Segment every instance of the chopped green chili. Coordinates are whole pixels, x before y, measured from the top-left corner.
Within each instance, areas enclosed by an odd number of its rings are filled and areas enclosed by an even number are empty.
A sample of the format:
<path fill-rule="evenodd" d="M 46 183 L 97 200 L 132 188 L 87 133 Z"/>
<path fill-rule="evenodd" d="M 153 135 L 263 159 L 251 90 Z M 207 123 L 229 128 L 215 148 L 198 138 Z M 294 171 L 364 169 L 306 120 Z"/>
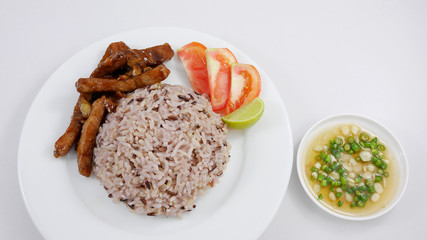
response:
<path fill-rule="evenodd" d="M 326 163 L 331 163 L 332 160 L 330 155 L 326 155 L 326 158 L 325 156 L 324 160 Z"/>
<path fill-rule="evenodd" d="M 342 139 L 338 137 L 336 138 L 335 139 L 335 143 L 339 145 L 342 145 L 343 143 L 343 139 Z"/>
<path fill-rule="evenodd" d="M 328 155 L 326 153 L 322 151 L 321 153 L 320 151 L 320 155 L 321 159 L 323 159 Z"/>
<path fill-rule="evenodd" d="M 379 167 L 381 167 L 379 168 L 383 170 L 387 169 L 387 164 L 384 162 L 382 162 Z"/>
<path fill-rule="evenodd" d="M 368 134 L 363 132 L 363 134 L 362 132 L 359 136 L 359 140 L 364 141 L 364 142 L 368 141 L 370 137 L 369 136 Z"/>
<path fill-rule="evenodd" d="M 360 200 L 360 201 L 365 202 L 367 201 L 367 198 L 362 194 L 358 196 Z"/>
<path fill-rule="evenodd" d="M 349 151 L 351 150 L 351 147 L 349 143 L 345 143 L 347 144 L 344 144 L 343 149 L 348 152 Z"/>
<path fill-rule="evenodd" d="M 343 176 L 341 176 L 340 179 L 342 184 L 347 185 L 347 181 L 345 177 Z"/>
<path fill-rule="evenodd" d="M 323 170 L 324 172 L 327 167 L 327 165 L 322 165 L 321 168 L 322 172 Z"/>
<path fill-rule="evenodd" d="M 336 160 L 337 159 L 339 158 L 339 152 L 338 151 L 333 154 Z"/>
<path fill-rule="evenodd" d="M 351 147 L 353 151 L 357 153 L 358 152 L 360 152 L 361 148 L 360 147 L 357 143 L 351 143 Z"/>
<path fill-rule="evenodd" d="M 326 187 L 328 184 L 326 179 L 324 179 L 322 180 L 320 185 L 323 187 Z"/>

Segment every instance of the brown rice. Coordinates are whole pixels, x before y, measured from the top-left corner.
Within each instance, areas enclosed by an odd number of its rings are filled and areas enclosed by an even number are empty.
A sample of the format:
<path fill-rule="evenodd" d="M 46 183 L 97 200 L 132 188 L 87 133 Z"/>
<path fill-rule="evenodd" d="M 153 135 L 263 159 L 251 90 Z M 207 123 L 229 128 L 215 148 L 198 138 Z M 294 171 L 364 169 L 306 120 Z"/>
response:
<path fill-rule="evenodd" d="M 136 213 L 151 215 L 181 216 L 183 212 L 190 211 L 196 207 L 194 203 L 200 194 L 218 182 L 219 178 L 223 173 L 229 158 L 230 146 L 227 140 L 227 130 L 219 115 L 213 112 L 206 96 L 199 95 L 191 89 L 175 85 L 157 84 L 147 88 L 139 89 L 121 100 L 115 112 L 108 115 L 97 136 L 97 143 L 94 153 L 95 174 L 115 202 L 123 202 Z"/>

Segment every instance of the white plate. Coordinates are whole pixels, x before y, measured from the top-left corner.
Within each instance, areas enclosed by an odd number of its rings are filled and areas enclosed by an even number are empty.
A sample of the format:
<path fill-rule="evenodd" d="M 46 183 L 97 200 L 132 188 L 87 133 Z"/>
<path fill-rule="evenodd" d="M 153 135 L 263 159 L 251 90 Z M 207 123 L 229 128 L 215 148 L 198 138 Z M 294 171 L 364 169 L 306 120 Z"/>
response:
<path fill-rule="evenodd" d="M 226 42 L 206 34 L 184 29 L 162 27 L 142 29 L 123 33 L 101 40 L 82 50 L 62 65 L 47 81 L 35 99 L 29 111 L 24 124 L 20 141 L 18 156 L 18 169 L 22 193 L 28 210 L 35 224 L 46 239 L 173 239 L 255 239 L 259 237 L 272 219 L 281 202 L 287 188 L 292 166 L 293 156 L 291 131 L 286 109 L 273 83 L 262 69 L 238 49 Z M 233 52 L 239 62 L 253 64 L 260 72 L 262 79 L 262 90 L 260 96 L 265 102 L 264 114 L 258 123 L 246 130 L 231 130 L 229 138 L 232 146 L 230 163 L 219 184 L 198 199 L 195 211 L 185 214 L 183 218 L 148 217 L 132 213 L 122 204 L 114 204 L 95 177 L 85 178 L 78 174 L 75 150 L 71 151 L 66 157 L 57 159 L 53 157 L 53 144 L 67 127 L 76 100 L 78 96 L 74 84 L 81 77 L 89 76 L 100 60 L 107 46 L 113 41 L 123 41 L 132 48 L 144 48 L 168 42 L 174 50 L 192 41 L 198 41 L 209 47 L 227 47 Z M 172 72 L 164 82 L 191 86 L 179 58 L 175 55 L 173 59 L 165 64 Z"/>

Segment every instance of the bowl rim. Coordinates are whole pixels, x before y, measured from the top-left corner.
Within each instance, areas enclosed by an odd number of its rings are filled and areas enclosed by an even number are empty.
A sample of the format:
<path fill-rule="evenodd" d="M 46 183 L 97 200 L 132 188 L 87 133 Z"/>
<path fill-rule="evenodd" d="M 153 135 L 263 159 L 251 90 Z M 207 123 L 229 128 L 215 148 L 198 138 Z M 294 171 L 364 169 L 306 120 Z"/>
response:
<path fill-rule="evenodd" d="M 365 116 L 357 114 L 346 113 L 344 114 L 338 114 L 326 117 L 316 122 L 308 129 L 299 143 L 297 154 L 296 165 L 299 180 L 305 192 L 314 203 L 323 210 L 336 217 L 348 220 L 357 221 L 363 221 L 373 219 L 381 216 L 385 214 L 395 207 L 402 197 L 407 188 L 409 177 L 409 170 L 408 161 L 403 147 L 395 135 L 383 124 L 377 121 Z M 331 122 L 339 120 L 343 123 L 348 122 L 352 122 L 362 127 L 364 126 L 356 121 L 367 121 L 376 126 L 373 128 L 380 128 L 388 134 L 390 138 L 384 138 L 389 142 L 393 141 L 398 148 L 394 150 L 401 153 L 395 158 L 400 162 L 399 167 L 399 174 L 401 185 L 388 206 L 371 214 L 360 216 L 345 215 L 332 210 L 317 200 L 310 190 L 310 187 L 306 183 L 304 177 L 302 159 L 303 151 L 308 142 L 310 134 L 316 131 L 319 131 L 328 126 L 328 122 Z"/>

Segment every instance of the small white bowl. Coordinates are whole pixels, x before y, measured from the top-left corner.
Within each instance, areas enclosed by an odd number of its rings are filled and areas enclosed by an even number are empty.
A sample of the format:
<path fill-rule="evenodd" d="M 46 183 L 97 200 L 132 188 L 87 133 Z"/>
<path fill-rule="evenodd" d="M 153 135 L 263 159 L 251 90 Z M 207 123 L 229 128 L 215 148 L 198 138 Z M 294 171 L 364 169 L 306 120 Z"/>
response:
<path fill-rule="evenodd" d="M 401 198 L 407 186 L 409 172 L 408 169 L 408 163 L 403 148 L 395 136 L 385 127 L 381 124 L 371 119 L 362 116 L 350 114 L 346 114 L 342 115 L 338 115 L 326 118 L 313 125 L 307 132 L 302 139 L 299 146 L 297 156 L 297 170 L 300 181 L 306 193 L 315 204 L 328 213 L 334 216 L 345 219 L 359 221 L 372 219 L 381 216 L 391 210 L 398 202 Z M 309 179 L 305 175 L 305 161 L 304 156 L 313 138 L 328 128 L 343 124 L 355 124 L 377 136 L 383 142 L 384 142 L 395 158 L 393 163 L 398 164 L 397 168 L 399 173 L 398 188 L 389 204 L 383 208 L 373 213 L 366 215 L 350 215 L 335 211 L 325 203 L 319 201 L 312 191 L 310 186 L 308 184 Z"/>

